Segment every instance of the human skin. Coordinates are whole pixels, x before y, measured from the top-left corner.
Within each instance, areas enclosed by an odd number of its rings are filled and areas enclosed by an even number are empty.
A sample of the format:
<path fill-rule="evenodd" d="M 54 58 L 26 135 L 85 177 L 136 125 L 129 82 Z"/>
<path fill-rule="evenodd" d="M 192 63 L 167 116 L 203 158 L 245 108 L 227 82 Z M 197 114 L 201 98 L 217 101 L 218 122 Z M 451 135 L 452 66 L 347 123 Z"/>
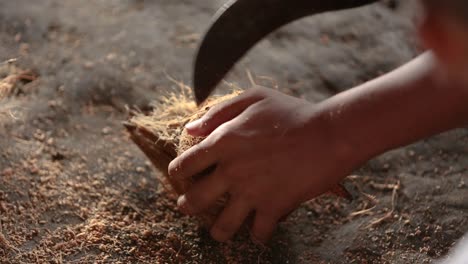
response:
<path fill-rule="evenodd" d="M 421 25 L 421 35 L 435 51 L 425 53 L 397 70 L 330 98 L 318 104 L 314 104 L 265 88 L 254 88 L 231 100 L 214 107 L 203 118 L 185 126 L 189 134 L 196 136 L 207 136 L 207 138 L 181 155 L 169 165 L 169 175 L 181 179 L 191 177 L 215 165 L 213 173 L 195 182 L 188 192 L 179 198 L 178 205 L 183 213 L 194 215 L 203 212 L 225 193 L 229 194 L 229 201 L 211 229 L 211 234 L 217 241 L 226 241 L 234 235 L 249 214 L 255 213 L 251 232 L 254 239 L 260 242 L 266 242 L 274 230 L 279 220 L 302 203 L 327 191 L 368 160 L 388 150 L 403 146 L 423 138 L 464 125 L 468 120 L 468 87 L 458 71 L 460 65 L 452 66 L 453 53 L 442 49 L 454 48 L 437 42 L 436 34 L 445 34 L 446 28 L 439 23 L 440 16 L 429 16 Z M 467 45 L 457 45 L 461 49 Z"/>

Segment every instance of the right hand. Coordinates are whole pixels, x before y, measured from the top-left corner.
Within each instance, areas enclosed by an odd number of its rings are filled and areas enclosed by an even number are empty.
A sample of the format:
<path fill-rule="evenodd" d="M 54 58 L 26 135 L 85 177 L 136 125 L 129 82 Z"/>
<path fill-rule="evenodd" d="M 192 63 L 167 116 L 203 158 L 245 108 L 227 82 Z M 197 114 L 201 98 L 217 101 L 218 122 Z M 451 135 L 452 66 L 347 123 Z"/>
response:
<path fill-rule="evenodd" d="M 230 198 L 225 208 L 211 229 L 211 234 L 216 240 L 225 241 L 231 238 L 251 212 L 256 212 L 252 232 L 253 236 L 262 242 L 266 242 L 280 219 L 306 201 L 328 191 L 355 168 L 355 159 L 341 143 L 340 134 L 333 130 L 318 108 L 309 102 L 295 98 L 267 88 L 253 88 L 231 100 L 222 103 L 213 108 L 199 120 L 187 125 L 188 133 L 194 136 L 207 136 L 207 138 L 184 153 L 172 162 L 169 167 L 171 177 L 185 179 L 193 176 L 216 164 L 215 172 L 194 183 L 190 190 L 179 198 L 178 204 L 183 212 L 192 215 L 200 213 L 213 205 L 219 197 L 228 193 Z"/>

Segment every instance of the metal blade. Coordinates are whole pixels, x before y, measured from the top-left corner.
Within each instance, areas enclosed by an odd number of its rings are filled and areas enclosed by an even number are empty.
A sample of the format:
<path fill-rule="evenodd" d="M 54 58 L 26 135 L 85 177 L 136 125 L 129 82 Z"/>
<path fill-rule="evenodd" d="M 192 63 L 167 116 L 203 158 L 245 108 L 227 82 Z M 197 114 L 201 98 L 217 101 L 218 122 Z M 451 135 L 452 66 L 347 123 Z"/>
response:
<path fill-rule="evenodd" d="M 329 11 L 353 8 L 379 1 L 376 0 L 256 0 L 231 0 L 222 7 L 215 16 L 214 21 L 201 43 L 196 57 L 193 80 L 193 84 L 196 101 L 199 105 L 205 100 L 240 58 L 258 42 L 270 33 L 284 25 L 303 17 Z"/>

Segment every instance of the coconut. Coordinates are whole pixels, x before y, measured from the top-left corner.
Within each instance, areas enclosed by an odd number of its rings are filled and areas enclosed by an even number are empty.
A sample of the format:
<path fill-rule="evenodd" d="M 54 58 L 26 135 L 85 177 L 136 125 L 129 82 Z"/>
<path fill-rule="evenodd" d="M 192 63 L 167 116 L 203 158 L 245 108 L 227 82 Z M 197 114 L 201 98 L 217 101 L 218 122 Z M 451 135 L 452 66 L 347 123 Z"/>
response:
<path fill-rule="evenodd" d="M 173 179 L 168 173 L 168 166 L 170 162 L 182 153 L 203 140 L 203 137 L 194 137 L 188 134 L 184 129 L 185 124 L 200 118 L 211 108 L 218 103 L 228 100 L 240 94 L 240 90 L 236 90 L 229 94 L 222 96 L 217 96 L 209 98 L 205 103 L 198 107 L 193 100 L 189 89 L 183 88 L 179 93 L 171 93 L 152 105 L 153 109 L 151 113 L 147 114 L 141 113 L 135 113 L 125 125 L 127 129 L 130 133 L 130 137 L 136 144 L 146 155 L 157 169 L 161 172 L 158 177 L 160 181 L 168 191 L 169 195 L 176 197 L 186 193 L 194 179 Z M 213 221 L 225 203 L 227 198 L 223 197 L 208 211 L 200 215 L 204 224 L 209 226 Z"/>

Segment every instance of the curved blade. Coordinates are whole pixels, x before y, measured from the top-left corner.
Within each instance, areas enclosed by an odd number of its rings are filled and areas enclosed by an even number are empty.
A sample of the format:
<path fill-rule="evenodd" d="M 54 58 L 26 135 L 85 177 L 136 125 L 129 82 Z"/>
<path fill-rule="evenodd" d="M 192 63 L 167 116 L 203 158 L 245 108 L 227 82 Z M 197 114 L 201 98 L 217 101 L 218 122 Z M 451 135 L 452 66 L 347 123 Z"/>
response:
<path fill-rule="evenodd" d="M 284 25 L 303 17 L 324 12 L 357 7 L 379 1 L 377 0 L 258 0 L 230 0 L 217 13 L 213 24 L 206 34 L 199 48 L 195 62 L 194 77 L 194 91 L 197 103 L 202 103 L 211 93 L 217 85 L 244 54 L 258 42 L 270 33 Z"/>

